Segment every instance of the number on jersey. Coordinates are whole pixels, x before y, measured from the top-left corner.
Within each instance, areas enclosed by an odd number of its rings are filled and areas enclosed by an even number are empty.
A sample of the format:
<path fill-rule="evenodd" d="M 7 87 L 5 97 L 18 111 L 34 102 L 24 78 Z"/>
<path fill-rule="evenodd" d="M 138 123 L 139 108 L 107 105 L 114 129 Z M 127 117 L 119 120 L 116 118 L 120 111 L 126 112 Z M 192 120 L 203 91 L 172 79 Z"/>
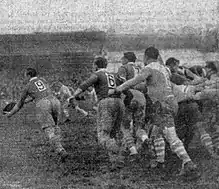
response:
<path fill-rule="evenodd" d="M 39 81 L 34 82 L 35 85 L 40 92 L 45 90 L 46 88 L 46 87 L 42 81 L 41 80 L 37 80 Z"/>
<path fill-rule="evenodd" d="M 117 88 L 116 87 L 116 83 L 115 78 L 113 74 L 110 74 L 106 73 L 107 79 L 108 88 L 113 89 Z"/>

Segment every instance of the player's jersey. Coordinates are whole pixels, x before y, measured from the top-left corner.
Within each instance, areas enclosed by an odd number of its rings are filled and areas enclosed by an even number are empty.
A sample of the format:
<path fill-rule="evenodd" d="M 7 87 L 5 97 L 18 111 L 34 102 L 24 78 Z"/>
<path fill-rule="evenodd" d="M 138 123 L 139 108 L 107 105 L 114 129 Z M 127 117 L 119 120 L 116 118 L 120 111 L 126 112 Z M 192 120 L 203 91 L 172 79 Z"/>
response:
<path fill-rule="evenodd" d="M 118 74 L 120 78 L 124 81 L 129 80 L 133 78 L 140 73 L 141 68 L 138 66 L 134 64 L 136 63 L 130 62 L 126 64 L 121 66 L 118 70 Z"/>
<path fill-rule="evenodd" d="M 122 91 L 133 86 L 135 86 L 140 83 L 145 82 L 145 84 L 148 90 L 148 95 L 152 101 L 156 102 L 157 101 L 164 102 L 168 99 L 170 98 L 174 98 L 174 95 L 172 89 L 172 85 L 170 79 L 170 71 L 167 67 L 162 64 L 158 62 L 152 62 L 143 68 L 140 74 L 134 78 L 126 82 L 117 88 L 120 91 Z"/>
<path fill-rule="evenodd" d="M 48 96 L 52 95 L 52 92 L 49 85 L 45 79 L 43 78 L 33 77 L 35 78 L 31 78 L 31 79 L 27 85 L 26 89 L 24 90 L 26 90 L 26 94 L 35 100 L 36 102 L 43 98 L 44 98 Z"/>
<path fill-rule="evenodd" d="M 99 101 L 104 98 L 106 98 L 108 97 L 108 93 L 109 89 L 114 89 L 120 84 L 120 80 L 118 79 L 116 74 L 114 73 L 107 72 L 106 69 L 101 69 L 90 76 L 90 78 L 83 83 L 81 84 L 79 88 L 83 90 L 84 92 L 88 87 L 92 86 L 94 87 L 97 97 L 98 101 Z M 115 95 L 112 97 L 120 97 L 120 95 Z"/>
<path fill-rule="evenodd" d="M 138 75 L 139 75 L 139 72 L 140 74 L 142 68 L 138 65 L 134 64 L 136 63 L 129 62 L 128 64 L 124 65 L 121 66 L 118 71 L 118 75 L 120 79 L 124 82 L 133 78 Z M 132 88 L 138 90 L 144 93 L 148 92 L 147 91 L 147 88 L 145 84 L 146 83 L 142 83 Z"/>
<path fill-rule="evenodd" d="M 171 82 L 172 82 L 177 85 L 181 85 L 187 82 L 191 82 L 192 81 L 185 76 L 186 75 L 176 73 L 172 73 L 170 77 Z"/>
<path fill-rule="evenodd" d="M 149 69 L 150 75 L 147 79 L 148 94 L 152 101 L 156 101 L 158 100 L 162 102 L 164 99 L 164 102 L 166 98 L 173 97 L 172 85 L 170 79 L 170 75 L 171 75 L 170 71 L 167 67 L 163 65 L 158 62 L 153 62 L 148 65 L 142 70 L 142 73 L 147 72 L 148 72 Z"/>

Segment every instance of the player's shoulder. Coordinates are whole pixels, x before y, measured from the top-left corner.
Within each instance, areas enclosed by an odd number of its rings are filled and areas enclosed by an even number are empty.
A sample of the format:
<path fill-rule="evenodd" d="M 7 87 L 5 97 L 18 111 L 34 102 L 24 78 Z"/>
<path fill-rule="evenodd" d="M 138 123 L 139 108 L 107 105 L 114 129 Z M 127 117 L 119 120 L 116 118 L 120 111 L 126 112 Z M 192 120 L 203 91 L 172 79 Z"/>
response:
<path fill-rule="evenodd" d="M 119 67 L 119 68 L 124 69 L 126 69 L 130 66 L 128 64 L 124 64 Z"/>
<path fill-rule="evenodd" d="M 94 73 L 96 76 L 100 76 L 105 75 L 108 73 L 110 73 L 107 69 L 103 68 L 104 69 L 100 69 Z"/>
<path fill-rule="evenodd" d="M 28 90 L 29 87 L 38 86 L 44 85 L 45 86 L 48 84 L 46 80 L 42 77 L 34 77 L 32 78 L 31 78 L 26 87 Z"/>
<path fill-rule="evenodd" d="M 33 83 L 39 81 L 46 82 L 46 79 L 42 77 L 34 77 L 30 79 L 29 83 Z"/>
<path fill-rule="evenodd" d="M 142 69 L 157 69 L 163 66 L 158 62 L 152 62 L 148 64 Z"/>

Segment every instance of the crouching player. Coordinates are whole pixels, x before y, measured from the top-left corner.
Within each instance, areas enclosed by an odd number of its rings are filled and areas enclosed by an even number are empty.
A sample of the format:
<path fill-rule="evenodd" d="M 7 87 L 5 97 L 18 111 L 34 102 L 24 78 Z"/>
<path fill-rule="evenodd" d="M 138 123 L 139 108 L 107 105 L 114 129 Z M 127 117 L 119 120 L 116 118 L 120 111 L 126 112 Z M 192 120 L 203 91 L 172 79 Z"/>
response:
<path fill-rule="evenodd" d="M 69 122 L 70 120 L 70 116 L 68 107 L 68 103 L 67 99 L 71 96 L 72 96 L 72 93 L 70 92 L 74 92 L 74 89 L 66 86 L 59 81 L 54 83 L 53 83 L 51 87 L 54 91 L 57 98 L 60 100 L 62 107 L 63 112 L 66 118 L 65 122 Z M 75 108 L 76 110 L 77 111 L 81 113 L 86 116 L 88 115 L 88 111 L 87 113 L 86 111 L 82 109 L 77 105 Z M 72 91 L 69 90 L 72 89 L 70 90 Z"/>
<path fill-rule="evenodd" d="M 74 99 L 80 94 L 86 90 L 89 86 L 94 86 L 98 100 L 97 115 L 97 132 L 98 142 L 107 150 L 112 166 L 120 169 L 124 162 L 123 163 L 124 158 L 121 154 L 122 144 L 123 142 L 121 134 L 123 134 L 125 139 L 126 139 L 130 142 L 125 143 L 130 152 L 130 155 L 136 155 L 137 151 L 134 141 L 129 131 L 122 128 L 122 120 L 123 122 L 125 108 L 120 94 L 113 95 L 109 96 L 108 93 L 109 89 L 113 89 L 117 87 L 120 81 L 117 79 L 116 74 L 107 72 L 106 68 L 107 64 L 107 60 L 101 57 L 95 58 L 94 64 L 96 72 L 91 75 L 89 79 L 82 83 L 69 100 L 69 102 L 74 104 L 75 100 Z"/>
<path fill-rule="evenodd" d="M 219 155 L 219 116 L 218 112 L 219 104 L 219 91 L 218 86 L 219 88 L 219 78 L 215 78 L 210 80 L 209 80 L 205 82 L 205 86 L 203 86 L 203 90 L 202 90 L 194 95 L 194 99 L 199 100 L 209 100 L 213 102 L 214 103 L 215 113 L 215 120 L 213 126 L 215 131 L 212 137 L 216 153 Z"/>
<path fill-rule="evenodd" d="M 67 153 L 63 147 L 61 143 L 61 136 L 60 129 L 58 126 L 58 121 L 60 114 L 60 103 L 58 99 L 54 96 L 53 95 L 51 90 L 48 84 L 44 78 L 39 78 L 35 69 L 31 68 L 27 68 L 25 75 L 25 78 L 29 81 L 24 90 L 19 101 L 18 102 L 11 111 L 5 115 L 9 118 L 19 111 L 23 106 L 27 97 L 31 97 L 35 102 L 36 106 L 36 118 L 47 137 L 48 137 L 51 144 L 54 148 L 57 154 L 61 156 L 62 160 L 63 160 L 67 157 Z"/>
<path fill-rule="evenodd" d="M 141 91 L 133 89 L 130 89 L 127 93 L 125 98 L 124 99 L 124 103 L 126 107 L 125 111 L 124 124 L 127 128 L 133 125 L 133 137 L 134 135 L 137 140 L 135 141 L 138 141 L 139 147 L 144 147 L 148 140 L 148 134 L 146 133 L 145 126 L 145 118 L 146 100 L 144 95 Z M 118 76 L 122 83 L 128 80 L 133 78 L 140 73 L 141 68 L 135 63 L 137 58 L 134 52 L 126 52 L 122 58 L 122 64 L 123 64 L 118 70 Z"/>

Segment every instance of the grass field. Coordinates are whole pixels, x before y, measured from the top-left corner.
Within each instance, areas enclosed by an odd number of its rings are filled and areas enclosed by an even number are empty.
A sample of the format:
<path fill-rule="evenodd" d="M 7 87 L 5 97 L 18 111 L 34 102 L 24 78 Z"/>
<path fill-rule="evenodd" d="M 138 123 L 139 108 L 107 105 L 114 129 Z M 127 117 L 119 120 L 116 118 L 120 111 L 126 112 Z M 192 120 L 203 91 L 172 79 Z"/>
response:
<path fill-rule="evenodd" d="M 176 189 L 219 189 L 219 164 L 217 160 L 213 160 L 207 155 L 205 151 L 200 145 L 200 142 L 196 137 L 190 147 L 189 153 L 194 161 L 199 165 L 202 172 L 202 176 L 199 180 L 191 182 L 186 182 L 177 177 L 174 168 L 169 171 L 171 174 L 167 180 L 163 180 L 162 175 L 159 171 L 147 169 L 146 163 L 135 165 L 128 165 L 120 171 L 116 172 L 106 172 L 105 168 L 108 163 L 107 155 L 104 151 L 97 143 L 95 123 L 95 117 L 85 118 L 77 114 L 76 116 L 73 111 L 71 115 L 73 123 L 61 125 L 64 146 L 71 155 L 71 157 L 65 164 L 60 164 L 57 158 L 52 151 L 38 124 L 36 124 L 34 116 L 35 110 L 33 104 L 26 106 L 16 115 L 9 120 L 2 116 L 0 118 L 0 140 L 1 151 L 0 168 L 0 189 Z M 194 62 L 203 62 L 206 55 L 200 55 L 190 52 L 202 58 L 194 60 L 189 54 L 188 57 Z M 173 167 L 179 163 L 175 158 L 172 161 Z M 186 53 L 179 53 L 174 55 L 177 56 L 185 57 Z M 116 53 L 117 57 L 120 57 L 121 53 Z M 86 103 L 82 106 L 86 109 Z M 211 59 L 214 56 L 208 55 Z"/>
<path fill-rule="evenodd" d="M 9 120 L 1 116 L 1 160 L 0 164 L 1 169 L 0 188 L 5 189 L 68 189 L 82 189 L 86 188 L 103 189 L 135 189 L 139 188 L 164 189 L 176 188 L 183 189 L 218 189 L 219 185 L 219 168 L 218 161 L 210 159 L 206 153 L 201 147 L 195 138 L 190 150 L 190 154 L 194 160 L 200 167 L 203 175 L 198 181 L 186 182 L 174 176 L 176 169 L 171 169 L 173 175 L 166 180 L 162 180 L 162 173 L 155 170 L 148 170 L 145 164 L 140 164 L 136 166 L 129 165 L 124 169 L 119 172 L 104 172 L 105 168 L 108 162 L 107 156 L 103 149 L 98 145 L 96 139 L 95 118 L 84 118 L 77 114 L 77 119 L 73 117 L 73 122 L 69 124 L 61 125 L 64 145 L 67 150 L 72 156 L 65 164 L 60 164 L 57 158 L 50 148 L 47 141 L 39 127 L 34 121 L 34 110 L 33 105 L 28 105 L 14 117 Z M 176 166 L 179 162 L 171 162 Z M 28 114 L 23 115 L 28 112 Z"/>

